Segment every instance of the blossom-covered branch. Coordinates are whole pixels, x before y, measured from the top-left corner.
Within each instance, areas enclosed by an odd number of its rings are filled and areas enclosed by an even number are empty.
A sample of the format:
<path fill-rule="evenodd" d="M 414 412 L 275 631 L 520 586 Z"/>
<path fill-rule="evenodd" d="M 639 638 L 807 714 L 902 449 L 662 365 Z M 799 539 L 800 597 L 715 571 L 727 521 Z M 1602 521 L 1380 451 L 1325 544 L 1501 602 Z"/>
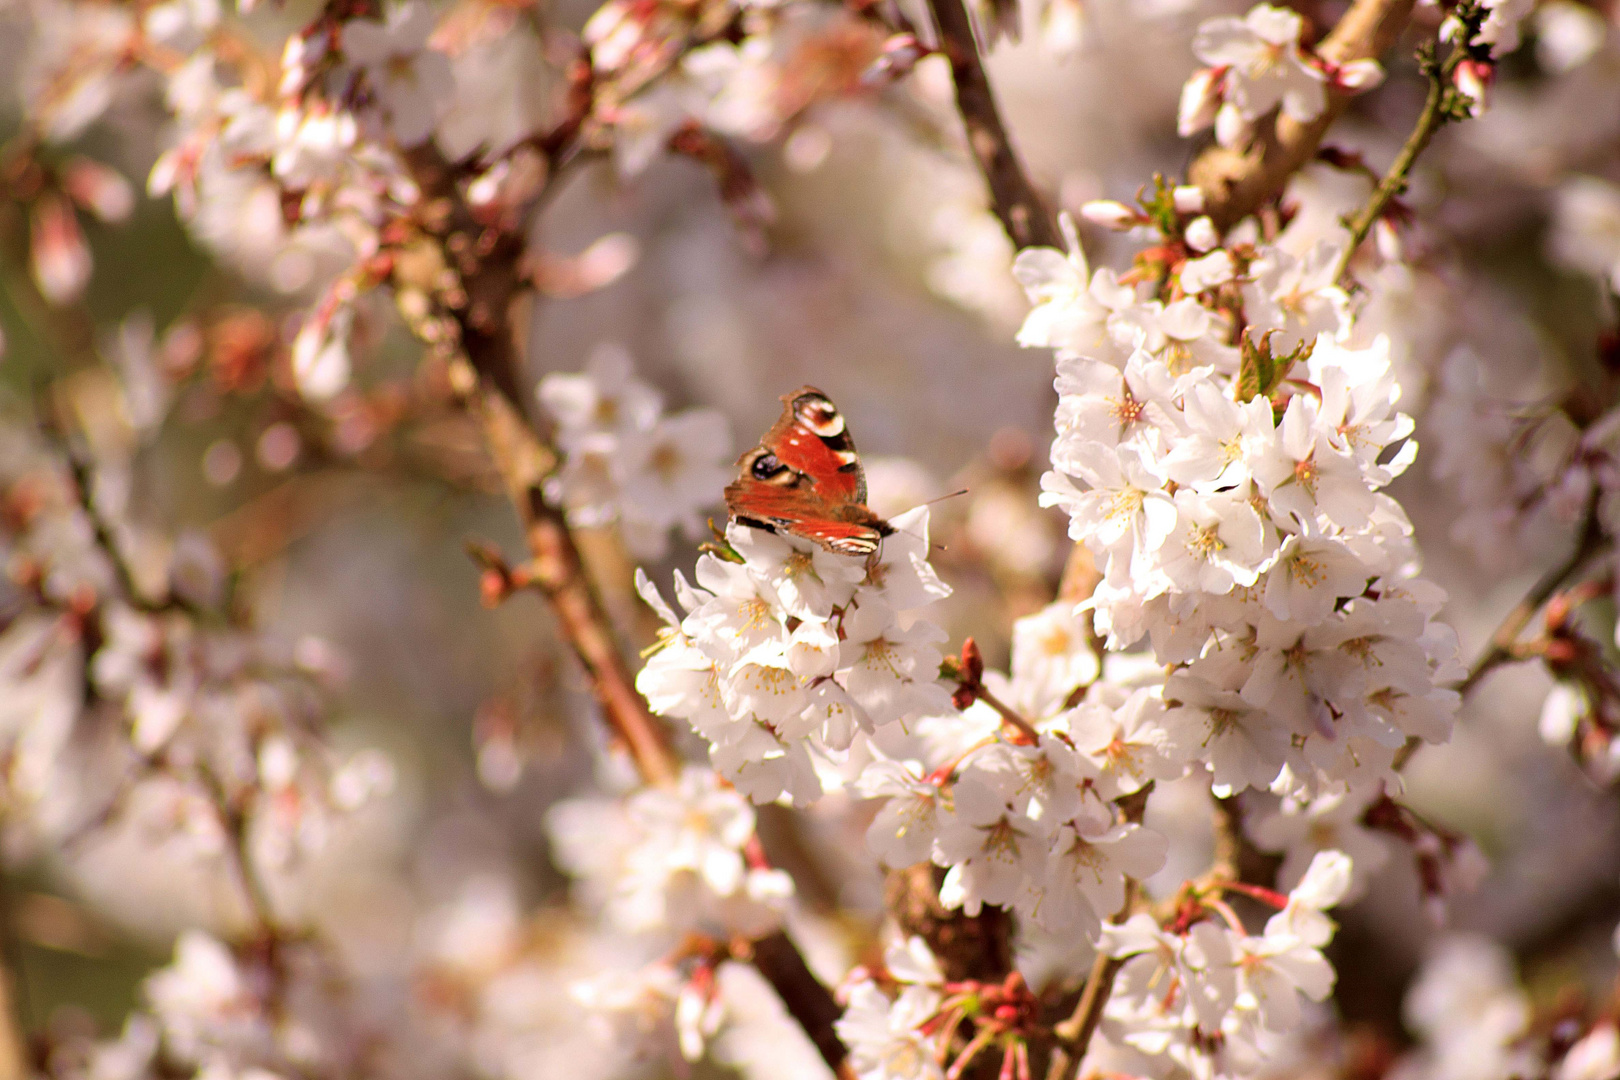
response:
<path fill-rule="evenodd" d="M 1227 229 L 1280 194 L 1288 180 L 1315 155 L 1323 137 L 1348 105 L 1355 87 L 1329 87 L 1319 111 L 1307 119 L 1296 118 L 1287 108 L 1260 124 L 1252 146 L 1234 148 L 1218 145 L 1209 147 L 1193 163 L 1188 172 L 1189 182 L 1204 190 L 1206 212 L 1219 229 Z M 1394 44 L 1409 21 L 1416 0 L 1356 0 L 1316 48 L 1317 54 L 1340 68 L 1377 59 Z"/>

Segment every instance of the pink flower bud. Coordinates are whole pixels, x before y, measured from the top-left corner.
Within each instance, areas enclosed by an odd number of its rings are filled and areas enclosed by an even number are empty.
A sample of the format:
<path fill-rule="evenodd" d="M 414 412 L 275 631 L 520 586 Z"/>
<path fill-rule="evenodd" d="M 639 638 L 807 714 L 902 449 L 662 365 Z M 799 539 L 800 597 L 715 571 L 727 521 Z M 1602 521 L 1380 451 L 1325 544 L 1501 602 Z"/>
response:
<path fill-rule="evenodd" d="M 1143 223 L 1144 219 L 1139 212 L 1116 200 L 1091 200 L 1081 207 L 1081 216 L 1095 225 L 1118 231 L 1124 231 Z"/>
<path fill-rule="evenodd" d="M 39 198 L 33 205 L 31 236 L 31 258 L 33 278 L 41 293 L 53 304 L 62 305 L 78 298 L 88 282 L 92 267 L 91 254 L 75 215 L 69 204 L 54 193 L 47 193 Z"/>
<path fill-rule="evenodd" d="M 133 187 L 124 176 L 104 164 L 82 157 L 69 162 L 63 173 L 63 187 L 70 197 L 80 206 L 103 222 L 116 223 L 125 221 L 133 211 L 135 199 Z"/>
<path fill-rule="evenodd" d="M 1354 61 L 1338 67 L 1331 72 L 1333 84 L 1339 88 L 1355 91 L 1364 91 L 1374 88 L 1383 81 L 1385 74 L 1384 70 L 1377 60 L 1368 58 Z"/>
<path fill-rule="evenodd" d="M 911 33 L 899 33 L 888 38 L 884 43 L 880 54 L 861 76 L 861 85 L 877 87 L 893 82 L 909 74 L 920 59 L 929 54 L 929 49 Z"/>
<path fill-rule="evenodd" d="M 1391 262 L 1401 261 L 1404 257 L 1402 243 L 1395 227 L 1387 218 L 1381 218 L 1374 224 L 1373 235 L 1376 249 L 1384 260 Z"/>
<path fill-rule="evenodd" d="M 1454 75 L 1454 84 L 1458 92 L 1472 101 L 1469 111 L 1471 116 L 1480 117 L 1487 107 L 1489 90 L 1495 75 L 1495 66 L 1489 63 L 1470 59 L 1465 59 L 1459 63 Z"/>
<path fill-rule="evenodd" d="M 1224 87 L 1226 67 L 1199 69 L 1184 85 L 1179 102 L 1177 130 L 1179 135 L 1187 137 L 1210 126 L 1214 121 L 1221 104 Z"/>

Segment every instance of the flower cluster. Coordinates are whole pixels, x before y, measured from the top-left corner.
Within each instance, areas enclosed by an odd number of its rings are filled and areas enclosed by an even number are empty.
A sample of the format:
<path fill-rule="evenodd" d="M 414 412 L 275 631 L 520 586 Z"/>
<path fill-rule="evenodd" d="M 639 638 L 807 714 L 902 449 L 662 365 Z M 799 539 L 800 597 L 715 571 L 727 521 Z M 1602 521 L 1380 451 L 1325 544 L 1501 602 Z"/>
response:
<path fill-rule="evenodd" d="M 556 444 L 566 456 L 549 494 L 568 509 L 570 522 L 588 528 L 616 523 L 629 550 L 639 558 L 656 559 L 665 554 L 669 529 L 679 527 L 692 539 L 702 534 L 701 508 L 713 503 L 728 477 L 732 438 L 724 416 L 713 409 L 691 409 L 665 417 L 659 393 L 634 377 L 628 356 L 613 348 L 603 348 L 592 356 L 583 375 L 548 374 L 539 385 L 539 398 L 557 424 Z"/>
<path fill-rule="evenodd" d="M 759 936 L 774 928 L 794 890 L 790 877 L 763 865 L 754 841 L 755 814 L 749 802 L 734 789 L 721 786 L 712 769 L 685 769 L 676 787 L 644 788 L 621 801 L 576 800 L 560 803 L 548 812 L 549 831 L 562 866 L 573 874 L 615 925 L 633 933 L 655 932 L 676 937 L 694 931 L 725 941 L 736 935 Z"/>
<path fill-rule="evenodd" d="M 678 576 L 675 595 L 685 614 L 679 618 L 643 576 L 638 587 L 666 624 L 660 647 L 637 678 L 637 685 L 657 712 L 685 720 L 710 743 L 712 765 L 757 803 L 786 796 L 806 804 L 823 793 L 815 759 L 848 750 L 857 735 L 948 709 L 948 691 L 938 679 L 943 631 L 928 618 L 928 608 L 950 592 L 928 564 L 928 511 L 921 509 L 896 517 L 880 551 L 866 558 L 828 552 L 803 541 L 737 525 L 727 527 L 725 551 L 705 554 L 696 565 L 695 586 Z"/>
<path fill-rule="evenodd" d="M 1357 91 L 1378 84 L 1383 71 L 1375 60 L 1362 60 L 1339 66 L 1318 55 L 1301 52 L 1300 40 L 1305 20 L 1296 12 L 1264 3 L 1253 7 L 1244 17 L 1225 16 L 1204 20 L 1194 40 L 1193 51 L 1207 66 L 1190 77 L 1182 92 L 1177 125 L 1180 135 L 1190 136 L 1213 124 L 1221 146 L 1240 147 L 1251 139 L 1255 122 L 1275 109 L 1296 122 L 1309 123 L 1325 110 L 1328 86 Z"/>
<path fill-rule="evenodd" d="M 1321 952 L 1334 934 L 1334 925 L 1323 912 L 1339 903 L 1349 888 L 1352 870 L 1348 856 L 1333 850 L 1319 855 L 1258 936 L 1248 933 L 1231 908 L 1220 900 L 1209 901 L 1205 912 L 1197 900 L 1187 904 L 1168 929 L 1144 913 L 1106 929 L 1102 949 L 1106 955 L 1124 961 L 1104 1016 L 1102 1032 L 1108 1046 L 1098 1048 L 1097 1057 L 1119 1072 L 1150 1073 L 1155 1058 L 1176 1063 L 1192 1075 L 1248 1075 L 1273 1056 L 1276 1041 L 1300 1027 L 1305 1001 L 1322 1002 L 1332 989 L 1336 974 Z"/>
<path fill-rule="evenodd" d="M 1411 526 L 1397 503 L 1378 492 L 1412 461 L 1411 419 L 1400 413 L 1385 340 L 1350 348 L 1346 294 L 1283 250 L 1251 246 L 1239 295 L 1209 292 L 1165 302 L 1100 270 L 1088 276 L 1082 255 L 1033 250 L 1020 257 L 1020 272 L 1036 304 L 1020 341 L 1058 350 L 1058 431 L 1042 498 L 1070 513 L 1072 537 L 1090 547 L 1104 576 L 1092 599 L 1097 627 L 1118 648 L 1148 639 L 1159 662 L 1174 667 L 1163 692 L 1168 708 L 1160 725 L 1199 747 L 1221 793 L 1256 787 L 1298 794 L 1341 784 L 1377 785 L 1405 740 L 1445 741 L 1457 696 L 1443 685 L 1457 676 L 1454 636 L 1434 620 L 1444 596 L 1412 574 Z M 1231 252 L 1224 248 L 1183 265 L 1180 289 L 1188 267 Z M 1333 262 L 1318 251 L 1304 261 Z"/>

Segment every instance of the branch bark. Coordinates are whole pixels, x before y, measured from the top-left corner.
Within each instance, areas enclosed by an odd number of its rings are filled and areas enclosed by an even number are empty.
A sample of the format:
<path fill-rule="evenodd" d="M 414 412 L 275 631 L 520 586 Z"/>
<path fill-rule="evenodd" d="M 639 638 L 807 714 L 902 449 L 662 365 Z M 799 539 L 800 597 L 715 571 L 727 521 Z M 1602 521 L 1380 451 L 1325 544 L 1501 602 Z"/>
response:
<path fill-rule="evenodd" d="M 1471 667 L 1467 677 L 1457 687 L 1459 693 L 1466 696 L 1491 669 L 1514 658 L 1517 639 L 1524 628 L 1548 600 L 1592 559 L 1609 545 L 1597 511 L 1598 495 L 1594 492 L 1584 512 L 1580 533 L 1574 548 L 1565 560 L 1545 573 L 1507 615 L 1494 632 L 1486 649 Z"/>
<path fill-rule="evenodd" d="M 789 1012 L 801 1026 L 830 1068 L 843 1076 L 848 1052 L 837 1035 L 834 1025 L 843 1011 L 830 992 L 809 969 L 801 953 L 784 931 L 778 931 L 753 943 L 753 964 L 773 987 Z"/>
<path fill-rule="evenodd" d="M 965 127 L 969 148 L 990 189 L 993 210 L 1017 249 L 1040 246 L 1064 250 L 1066 245 L 1056 219 L 1030 181 L 1010 141 L 982 61 L 971 17 L 962 0 L 930 0 L 930 7 L 939 35 L 941 48 L 951 66 L 957 108 Z"/>
<path fill-rule="evenodd" d="M 1188 179 L 1204 191 L 1207 212 L 1221 231 L 1227 229 L 1278 195 L 1290 177 L 1313 157 L 1327 131 L 1347 107 L 1352 94 L 1329 87 L 1325 110 L 1309 123 L 1301 123 L 1279 113 L 1274 122 L 1262 122 L 1254 143 L 1242 152 L 1214 145 L 1193 161 Z M 1315 51 L 1325 59 L 1340 65 L 1363 59 L 1376 59 L 1395 43 L 1410 19 L 1416 0 L 1357 0 Z"/>
<path fill-rule="evenodd" d="M 548 600 L 561 632 L 580 661 L 609 725 L 627 748 L 643 781 L 664 786 L 676 782 L 681 764 L 665 724 L 653 714 L 637 688 L 611 622 L 582 559 L 563 509 L 546 499 L 543 483 L 557 465 L 556 451 L 540 438 L 524 413 L 514 309 L 527 287 L 520 270 L 523 247 L 522 233 L 482 227 L 475 222 L 443 160 L 431 148 L 412 154 L 413 173 L 421 189 L 451 207 L 452 230 L 444 245 L 449 254 L 461 253 L 458 265 L 465 302 L 453 310 L 461 353 L 451 362 L 451 386 L 477 420 L 489 452 L 522 523 L 530 556 L 529 577 Z M 752 943 L 752 960 L 829 1065 L 844 1076 L 847 1053 L 833 1025 L 843 1011 L 785 932 L 779 931 Z"/>
<path fill-rule="evenodd" d="M 486 443 L 522 523 L 531 558 L 530 577 L 549 602 L 562 634 L 574 651 L 613 731 L 627 748 L 643 780 L 656 785 L 672 784 L 678 776 L 679 762 L 665 725 L 653 714 L 638 691 L 609 618 L 586 571 L 563 510 L 546 500 L 541 485 L 555 463 L 555 453 L 539 441 L 507 395 L 487 382 L 481 371 L 471 380 L 466 399 L 482 428 Z"/>

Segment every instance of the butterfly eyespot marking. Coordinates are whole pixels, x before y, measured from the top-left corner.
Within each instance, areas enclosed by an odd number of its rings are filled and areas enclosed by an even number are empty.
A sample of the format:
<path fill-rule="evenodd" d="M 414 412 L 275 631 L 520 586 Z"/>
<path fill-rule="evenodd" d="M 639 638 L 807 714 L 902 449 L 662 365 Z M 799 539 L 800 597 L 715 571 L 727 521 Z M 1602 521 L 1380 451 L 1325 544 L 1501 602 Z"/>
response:
<path fill-rule="evenodd" d="M 799 397 L 795 402 L 795 415 L 812 433 L 824 439 L 832 440 L 845 433 L 845 421 L 834 405 L 827 399 L 818 395 L 806 394 Z"/>
<path fill-rule="evenodd" d="M 774 454 L 764 453 L 754 458 L 750 465 L 750 471 L 754 478 L 763 481 L 768 481 L 786 469 Z"/>

